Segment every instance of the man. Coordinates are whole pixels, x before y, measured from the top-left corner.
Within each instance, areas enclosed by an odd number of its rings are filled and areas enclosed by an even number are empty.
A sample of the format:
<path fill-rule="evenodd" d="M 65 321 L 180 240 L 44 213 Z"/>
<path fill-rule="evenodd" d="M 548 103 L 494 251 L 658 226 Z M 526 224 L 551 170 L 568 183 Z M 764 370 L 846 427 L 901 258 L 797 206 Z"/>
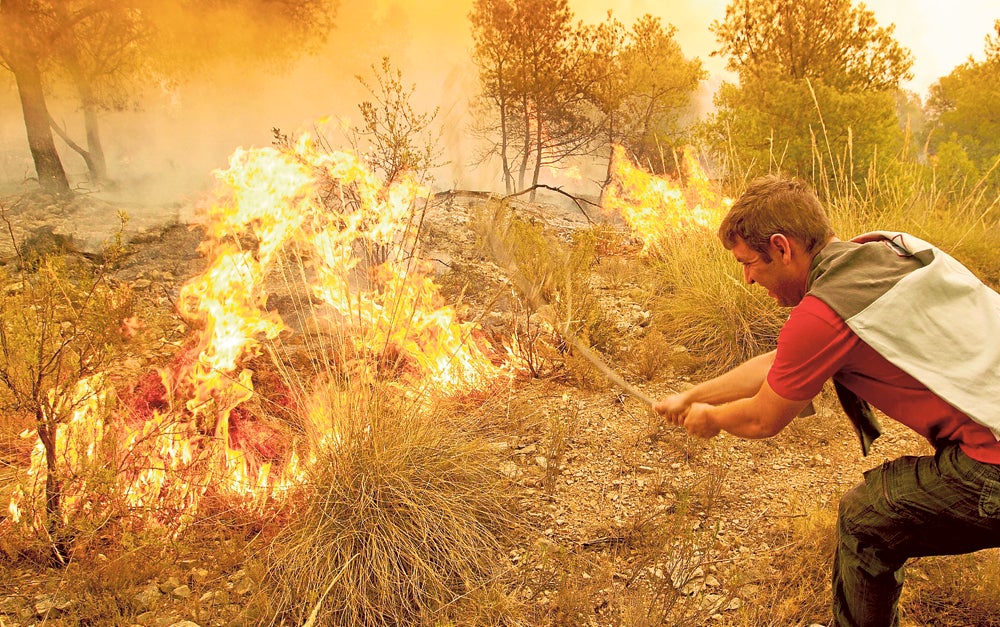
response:
<path fill-rule="evenodd" d="M 752 182 L 721 223 L 718 236 L 742 267 L 747 284 L 758 284 L 782 305 L 793 308 L 780 333 L 776 350 L 753 358 L 725 374 L 657 402 L 653 408 L 694 435 L 711 438 L 723 430 L 742 438 L 765 438 L 777 434 L 805 408 L 831 377 L 839 397 L 861 438 L 864 453 L 878 432 L 869 404 L 927 438 L 937 451 L 934 456 L 904 456 L 865 473 L 865 481 L 846 494 L 840 504 L 833 581 L 834 622 L 841 627 L 896 626 L 904 563 L 909 557 L 965 553 L 1000 545 L 1000 340 L 1000 296 L 981 283 L 954 259 L 910 235 L 878 232 L 848 243 L 837 239 L 816 195 L 798 180 L 769 176 Z"/>

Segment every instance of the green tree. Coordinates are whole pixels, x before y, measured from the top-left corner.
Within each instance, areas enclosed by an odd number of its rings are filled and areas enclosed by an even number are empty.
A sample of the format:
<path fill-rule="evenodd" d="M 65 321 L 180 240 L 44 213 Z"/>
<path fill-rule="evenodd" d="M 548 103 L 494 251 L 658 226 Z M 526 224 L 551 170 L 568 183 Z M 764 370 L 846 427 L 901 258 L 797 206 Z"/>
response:
<path fill-rule="evenodd" d="M 555 166 L 571 157 L 598 154 L 608 158 L 612 144 L 623 144 L 642 159 L 651 158 L 680 137 L 682 115 L 690 109 L 692 95 L 704 75 L 699 61 L 685 59 L 674 39 L 675 30 L 649 15 L 640 18 L 629 31 L 609 13 L 607 20 L 594 26 L 572 25 L 572 15 L 565 0 L 476 0 L 471 17 L 475 45 L 474 60 L 479 68 L 486 134 L 492 141 L 487 153 L 500 156 L 507 193 L 537 186 L 543 166 Z"/>
<path fill-rule="evenodd" d="M 511 36 L 515 29 L 515 15 L 514 6 L 506 0 L 476 0 L 470 18 L 473 27 L 474 53 L 473 59 L 478 67 L 482 93 L 478 104 L 488 111 L 481 117 L 485 120 L 496 120 L 495 126 L 488 124 L 482 131 L 487 138 L 496 138 L 496 143 L 486 150 L 486 155 L 495 154 L 500 158 L 506 193 L 511 194 L 514 190 L 514 181 L 511 154 L 515 131 L 513 127 L 517 103 L 515 79 L 518 50 L 515 38 Z"/>
<path fill-rule="evenodd" d="M 34 162 L 39 184 L 44 191 L 62 194 L 69 191 L 68 179 L 57 151 L 50 127 L 50 117 L 43 88 L 41 64 L 47 54 L 46 39 L 40 26 L 41 20 L 36 3 L 31 0 L 4 0 L 0 5 L 0 62 L 13 74 L 17 87 L 27 134 L 29 148 Z"/>
<path fill-rule="evenodd" d="M 985 60 L 977 62 L 970 58 L 932 86 L 927 104 L 930 132 L 928 146 L 931 153 L 952 162 L 960 149 L 979 175 L 992 171 L 993 180 L 1000 184 L 1000 177 L 994 168 L 1000 156 L 1000 19 L 994 23 L 995 34 L 986 38 Z M 961 169 L 967 175 L 972 174 L 969 164 L 964 164 Z"/>
<path fill-rule="evenodd" d="M 673 159 L 665 160 L 662 155 L 685 141 L 684 116 L 692 111 L 694 93 L 706 75 L 699 59 L 686 59 L 675 39 L 676 28 L 662 24 L 659 18 L 646 15 L 638 19 L 628 33 L 617 20 L 610 19 L 595 29 L 593 56 L 590 66 L 597 76 L 593 82 L 592 100 L 603 115 L 603 148 L 609 155 L 612 144 L 621 144 L 638 160 L 661 172 L 673 168 Z"/>
<path fill-rule="evenodd" d="M 894 26 L 879 27 L 871 11 L 848 0 L 734 0 L 727 8 L 725 18 L 711 26 L 721 47 L 714 53 L 726 56 L 728 68 L 738 74 L 739 85 L 726 84 L 716 96 L 717 113 L 705 124 L 706 137 L 714 150 L 730 157 L 732 167 L 741 173 L 765 171 L 776 167 L 804 176 L 832 178 L 847 183 L 857 162 L 857 176 L 863 176 L 866 162 L 877 155 L 895 154 L 902 146 L 903 136 L 896 112 L 896 95 L 900 81 L 910 77 L 913 56 L 893 39 Z"/>
<path fill-rule="evenodd" d="M 588 114 L 590 105 L 586 98 L 585 75 L 581 70 L 587 47 L 586 33 L 572 28 L 572 15 L 567 0 L 476 0 L 470 16 L 473 29 L 474 47 L 473 59 L 479 68 L 482 96 L 480 103 L 488 120 L 482 133 L 496 142 L 485 152 L 500 156 L 507 193 L 527 189 L 529 174 L 532 185 L 537 185 L 542 167 L 555 164 L 571 156 L 587 152 L 594 127 Z"/>

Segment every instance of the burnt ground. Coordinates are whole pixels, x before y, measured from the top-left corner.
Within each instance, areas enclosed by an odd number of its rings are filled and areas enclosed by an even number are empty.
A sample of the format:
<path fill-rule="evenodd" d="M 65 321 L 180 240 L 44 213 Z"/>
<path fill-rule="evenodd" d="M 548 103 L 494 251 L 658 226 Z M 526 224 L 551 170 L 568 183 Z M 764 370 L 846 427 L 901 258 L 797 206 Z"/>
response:
<path fill-rule="evenodd" d="M 596 372 L 523 381 L 505 401 L 496 400 L 497 423 L 510 428 L 495 444 L 505 455 L 501 470 L 517 483 L 528 526 L 524 539 L 511 550 L 508 575 L 530 625 L 622 625 L 623 606 L 651 613 L 650 598 L 688 608 L 689 624 L 738 625 L 767 624 L 807 624 L 829 620 L 823 595 L 795 608 L 770 608 L 782 622 L 746 618 L 772 581 L 782 579 L 782 551 L 799 542 L 795 525 L 828 517 L 840 495 L 860 480 L 863 471 L 897 455 L 927 452 L 927 444 L 910 432 L 886 421 L 886 433 L 864 459 L 846 419 L 835 409 L 832 397 L 820 399 L 815 416 L 800 418 L 774 439 L 747 442 L 724 434 L 710 442 L 692 438 L 682 431 L 662 428 L 641 404 L 608 385 Z M 204 536 L 194 548 L 180 543 L 165 563 L 120 563 L 123 558 L 96 553 L 67 569 L 46 569 L 13 550 L 9 540 L 0 544 L 0 626 L 140 624 L 149 627 L 235 625 L 256 584 L 246 565 L 245 544 L 261 530 L 229 527 L 221 520 L 204 525 Z M 448 299 L 463 294 L 466 316 L 499 326 L 510 297 L 496 299 L 493 285 L 503 291 L 503 274 L 475 249 L 475 237 L 467 228 L 469 200 L 454 196 L 441 199 L 427 218 L 427 256 L 436 261 L 438 278 Z M 171 307 L 183 282 L 202 268 L 201 229 L 169 216 L 167 220 L 152 219 L 129 235 L 132 251 L 118 275 L 146 294 L 153 307 Z M 106 214 L 112 207 L 93 202 L 50 215 L 44 202 L 4 205 L 16 231 L 72 234 L 74 246 L 101 239 L 82 227 L 113 222 L 81 219 L 89 211 Z M 595 282 L 604 308 L 626 344 L 642 343 L 649 324 L 648 315 L 624 290 Z M 690 359 L 669 361 L 662 375 L 645 382 L 622 357 L 610 356 L 611 364 L 653 397 L 695 382 L 701 375 Z M 552 205 L 522 206 L 554 229 L 569 230 L 587 225 L 576 208 Z M 12 468 L 25 446 L 7 441 L 0 452 L 0 498 L 8 493 Z M 74 579 L 97 572 L 117 575 L 82 585 Z M 824 572 L 828 566 L 818 558 L 814 570 Z M 501 312 L 476 311 L 489 303 Z M 917 563 L 910 578 L 924 578 Z"/>

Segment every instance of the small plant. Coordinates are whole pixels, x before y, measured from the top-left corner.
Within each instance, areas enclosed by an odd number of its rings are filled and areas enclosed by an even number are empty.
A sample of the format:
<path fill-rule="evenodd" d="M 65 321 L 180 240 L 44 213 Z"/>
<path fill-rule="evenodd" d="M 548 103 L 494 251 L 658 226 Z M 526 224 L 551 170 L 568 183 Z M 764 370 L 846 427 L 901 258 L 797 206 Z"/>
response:
<path fill-rule="evenodd" d="M 984 627 L 995 627 L 1000 625 L 1000 550 L 991 549 L 965 555 L 922 558 L 907 565 L 907 583 L 902 593 L 901 614 L 913 624 L 930 625 L 974 625 Z"/>
<path fill-rule="evenodd" d="M 555 489 L 555 484 L 578 425 L 579 418 L 578 409 L 575 404 L 567 400 L 567 407 L 563 410 L 550 413 L 548 417 L 548 430 L 545 437 L 543 477 L 543 486 L 548 493 L 552 493 Z"/>
<path fill-rule="evenodd" d="M 375 79 L 374 86 L 361 76 L 355 77 L 369 92 L 374 100 L 362 102 L 359 107 L 364 123 L 354 140 L 361 139 L 368 141 L 372 150 L 366 155 L 370 165 L 384 173 L 387 182 L 392 182 L 404 171 L 414 172 L 419 178 L 426 178 L 432 168 L 439 166 L 440 151 L 437 145 L 437 139 L 430 130 L 438 112 L 438 107 L 429 113 L 418 113 L 413 108 L 411 99 L 415 91 L 415 84 L 408 88 L 404 85 L 402 71 L 393 67 L 389 57 L 384 57 L 380 67 L 372 65 L 371 69 Z"/>
<path fill-rule="evenodd" d="M 67 510 L 62 496 L 65 482 L 93 481 L 101 472 L 102 461 L 83 458 L 68 442 L 74 431 L 100 429 L 94 424 L 68 424 L 77 411 L 101 405 L 102 377 L 118 365 L 134 332 L 134 298 L 127 285 L 115 281 L 110 273 L 122 252 L 120 237 L 106 249 L 102 262 L 96 268 L 82 258 L 66 253 L 66 247 L 46 248 L 18 246 L 19 270 L 0 274 L 5 293 L 0 302 L 0 383 L 8 410 L 14 415 L 28 414 L 34 417 L 34 427 L 39 443 L 34 454 L 44 457 L 44 486 L 27 486 L 28 493 L 20 498 L 21 516 L 50 544 L 56 562 L 64 565 L 72 534 L 66 533 Z"/>

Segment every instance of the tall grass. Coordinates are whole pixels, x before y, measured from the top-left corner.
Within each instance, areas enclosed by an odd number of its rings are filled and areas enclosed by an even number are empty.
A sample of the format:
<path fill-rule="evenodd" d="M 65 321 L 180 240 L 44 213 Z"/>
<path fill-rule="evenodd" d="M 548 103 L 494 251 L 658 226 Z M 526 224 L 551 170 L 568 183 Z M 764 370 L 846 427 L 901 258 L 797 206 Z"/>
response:
<path fill-rule="evenodd" d="M 657 329 L 672 342 L 685 347 L 712 371 L 728 369 L 755 355 L 773 348 L 780 328 L 786 315 L 763 290 L 746 284 L 739 268 L 728 251 L 723 248 L 714 233 L 707 231 L 691 232 L 658 250 L 651 262 L 651 271 L 647 277 L 651 283 L 652 305 Z"/>
<path fill-rule="evenodd" d="M 850 133 L 842 154 L 832 150 L 825 125 L 811 138 L 816 175 L 808 182 L 816 189 L 840 239 L 848 239 L 873 230 L 905 231 L 938 246 L 962 262 L 994 289 L 1000 284 L 1000 201 L 989 183 L 992 170 L 976 180 L 947 178 L 923 155 L 919 160 L 906 153 L 886 156 L 876 154 L 870 163 L 855 163 Z M 672 341 L 685 346 L 713 372 L 725 369 L 772 347 L 786 315 L 762 290 L 745 284 L 736 264 L 711 231 L 700 233 L 683 232 L 661 246 L 652 259 L 649 290 L 656 314 L 657 328 Z M 737 197 L 760 168 L 748 168 L 743 171 L 726 173 L 726 194 Z M 772 155 L 771 169 L 780 171 L 781 155 Z M 726 163 L 740 163 L 737 155 L 729 154 Z"/>

